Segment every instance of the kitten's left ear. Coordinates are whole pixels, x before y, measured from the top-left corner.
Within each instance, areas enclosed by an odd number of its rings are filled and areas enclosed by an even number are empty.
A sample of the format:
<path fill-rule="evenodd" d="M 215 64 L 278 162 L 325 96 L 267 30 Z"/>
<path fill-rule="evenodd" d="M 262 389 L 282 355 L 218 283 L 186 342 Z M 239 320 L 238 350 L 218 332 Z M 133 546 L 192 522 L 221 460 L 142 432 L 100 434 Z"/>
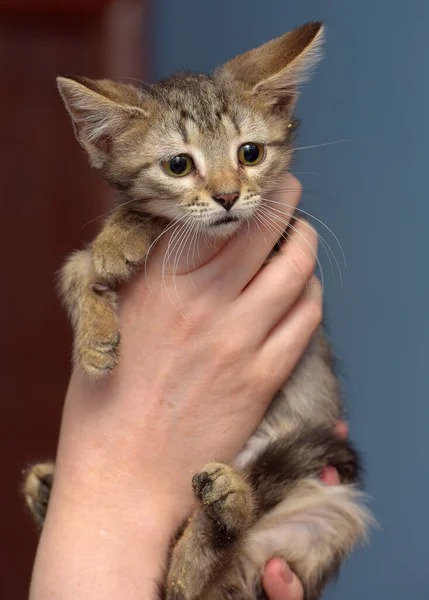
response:
<path fill-rule="evenodd" d="M 246 90 L 254 94 L 265 103 L 284 107 L 291 111 L 296 101 L 298 86 L 308 78 L 311 69 L 320 59 L 324 25 L 320 22 L 312 22 L 295 29 L 255 49 L 240 55 L 216 70 L 215 75 L 227 80 L 237 83 Z"/>

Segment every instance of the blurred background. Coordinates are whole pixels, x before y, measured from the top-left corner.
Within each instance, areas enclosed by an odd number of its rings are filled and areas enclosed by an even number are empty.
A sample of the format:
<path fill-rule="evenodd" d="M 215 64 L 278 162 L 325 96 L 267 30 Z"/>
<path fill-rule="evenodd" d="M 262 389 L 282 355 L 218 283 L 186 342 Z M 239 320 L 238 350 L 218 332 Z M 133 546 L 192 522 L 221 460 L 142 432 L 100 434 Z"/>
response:
<path fill-rule="evenodd" d="M 322 244 L 320 256 L 325 278 L 326 318 L 341 372 L 350 420 L 351 435 L 363 452 L 366 468 L 366 488 L 381 528 L 372 534 L 369 546 L 356 552 L 323 598 L 334 600 L 429 598 L 429 521 L 427 515 L 429 461 L 427 425 L 429 420 L 429 381 L 426 363 L 429 344 L 427 248 L 427 142 L 429 131 L 427 97 L 429 90 L 427 32 L 429 21 L 429 3 L 419 0 L 359 0 L 258 0 L 212 2 L 159 0 L 0 0 L 1 137 L 0 146 L 2 249 L 0 253 L 2 285 L 2 387 L 0 421 L 3 488 L 0 498 L 0 598 L 25 600 L 37 539 L 19 497 L 20 473 L 25 463 L 54 456 L 64 392 L 67 384 L 71 338 L 66 320 L 54 293 L 54 275 L 66 254 L 92 237 L 100 221 L 91 221 L 109 208 L 109 191 L 90 170 L 75 138 L 53 83 L 57 73 L 73 72 L 93 77 L 132 78 L 152 81 L 180 69 L 208 71 L 239 52 L 247 50 L 309 20 L 323 19 L 327 27 L 326 57 L 298 104 L 297 114 L 302 120 L 294 171 L 304 184 L 303 208 L 325 223 L 341 241 L 342 251 L 328 229 L 313 220 L 335 255 L 329 260 Z"/>

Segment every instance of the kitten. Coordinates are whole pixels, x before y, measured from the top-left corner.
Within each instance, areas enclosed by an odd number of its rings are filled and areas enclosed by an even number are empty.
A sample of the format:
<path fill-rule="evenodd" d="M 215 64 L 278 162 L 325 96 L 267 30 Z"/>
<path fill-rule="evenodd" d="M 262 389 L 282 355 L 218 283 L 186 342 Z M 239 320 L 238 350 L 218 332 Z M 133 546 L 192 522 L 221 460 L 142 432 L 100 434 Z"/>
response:
<path fill-rule="evenodd" d="M 143 264 L 150 245 L 173 220 L 190 219 L 210 236 L 228 235 L 255 215 L 276 178 L 290 166 L 293 152 L 290 126 L 298 88 L 319 56 L 323 30 L 322 23 L 309 23 L 226 63 L 211 75 L 178 74 L 143 90 L 108 80 L 95 81 L 79 77 L 58 77 L 58 85 L 79 141 L 86 150 L 91 163 L 119 193 L 119 206 L 107 219 L 101 232 L 87 249 L 73 253 L 62 270 L 61 291 L 75 331 L 74 358 L 92 377 L 108 374 L 117 364 L 120 337 L 116 314 L 118 299 L 116 284 L 127 279 Z M 331 355 L 321 330 L 317 332 L 286 385 L 278 392 L 259 427 L 231 466 L 211 462 L 191 481 L 200 506 L 173 542 L 166 576 L 159 593 L 166 600 L 207 600 L 264 598 L 259 581 L 266 561 L 274 555 L 284 556 L 303 583 L 306 600 L 315 600 L 355 544 L 364 538 L 371 519 L 355 486 L 359 475 L 358 457 L 349 443 L 338 439 L 333 432 L 334 422 L 342 417 L 338 383 L 333 373 Z M 53 474 L 53 464 L 34 466 L 25 483 L 26 500 L 39 523 L 44 521 Z M 327 486 L 317 477 L 328 464 L 337 468 L 343 486 Z"/>

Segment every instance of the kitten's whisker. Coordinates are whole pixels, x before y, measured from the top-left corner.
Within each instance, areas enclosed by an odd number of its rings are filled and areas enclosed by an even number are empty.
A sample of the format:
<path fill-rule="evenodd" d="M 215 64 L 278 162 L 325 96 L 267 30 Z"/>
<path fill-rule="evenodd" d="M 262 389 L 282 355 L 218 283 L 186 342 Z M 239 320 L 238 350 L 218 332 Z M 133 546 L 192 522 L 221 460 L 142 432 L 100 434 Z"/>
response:
<path fill-rule="evenodd" d="M 259 227 L 258 220 L 262 223 L 263 223 L 262 219 L 259 219 L 259 218 L 260 216 L 257 212 L 254 217 L 256 226 L 257 226 L 260 233 L 264 239 L 265 242 L 268 248 L 270 245 L 265 236 L 262 229 Z"/>
<path fill-rule="evenodd" d="M 81 226 L 81 230 L 93 222 L 97 220 L 110 215 L 117 211 L 121 208 L 129 204 L 135 203 L 137 204 L 144 203 L 145 201 L 154 199 L 159 200 L 169 200 L 169 197 L 156 196 L 152 197 L 148 197 L 137 199 L 132 199 L 122 202 L 116 206 L 112 209 L 92 219 Z M 157 217 L 154 215 L 145 215 L 146 221 L 152 220 Z"/>
<path fill-rule="evenodd" d="M 261 212 L 265 215 L 265 217 L 276 223 L 280 222 L 285 228 L 283 233 L 287 233 L 287 229 L 290 229 L 295 232 L 302 237 L 311 250 L 312 254 L 314 255 L 315 259 L 320 271 L 321 279 L 322 289 L 324 289 L 324 275 L 322 266 L 316 252 L 315 252 L 308 241 L 305 237 L 291 222 L 284 218 L 284 213 L 279 215 L 274 214 L 271 207 L 264 206 L 260 208 Z M 307 229 L 311 229 L 310 228 L 307 224 Z M 294 215 L 290 215 L 291 219 Z"/>
<path fill-rule="evenodd" d="M 345 139 L 337 140 L 320 144 L 311 145 L 299 147 L 298 147 L 293 150 L 296 151 L 307 149 L 317 148 L 329 146 L 333 145 L 355 141 L 353 138 L 348 138 L 350 139 Z"/>
<path fill-rule="evenodd" d="M 276 236 L 280 233 L 269 220 L 264 216 L 260 213 L 258 213 L 254 216 L 261 220 L 261 222 L 264 226 L 266 228 Z M 283 232 L 279 238 L 285 239 L 283 240 L 290 239 L 293 244 L 294 241 L 297 245 L 296 239 L 295 241 L 287 231 L 283 230 Z M 306 289 L 308 294 L 308 281 L 304 274 L 301 270 L 300 272 L 305 283 Z M 299 248 L 302 254 L 305 255 L 303 249 Z"/>
<path fill-rule="evenodd" d="M 144 269 L 145 279 L 149 289 L 151 293 L 153 293 L 148 279 L 147 268 L 149 257 L 150 254 L 155 245 L 165 233 L 166 233 L 175 225 L 185 218 L 181 216 L 175 219 L 167 226 L 162 231 L 151 244 L 147 252 L 144 264 Z"/>
<path fill-rule="evenodd" d="M 187 257 L 187 268 L 188 276 L 196 292 L 197 290 L 196 286 L 193 280 L 191 272 L 189 268 L 189 256 L 192 248 L 193 270 L 195 270 L 195 244 L 198 239 L 199 235 L 199 229 L 200 225 L 196 223 L 192 237 L 189 243 Z"/>
<path fill-rule="evenodd" d="M 181 237 L 180 243 L 177 247 L 176 251 L 176 255 L 173 262 L 173 269 L 172 273 L 174 289 L 175 289 L 176 297 L 180 307 L 184 309 L 184 305 L 182 301 L 178 292 L 177 283 L 176 278 L 178 265 L 184 249 L 189 238 L 193 230 L 194 226 L 194 222 L 191 220 L 188 224 L 186 228 Z"/>
<path fill-rule="evenodd" d="M 347 267 L 346 257 L 341 243 L 339 239 L 330 227 L 320 219 L 315 216 L 307 211 L 304 210 L 298 207 L 294 207 L 291 205 L 280 202 L 274 200 L 263 198 L 263 199 L 270 203 L 276 204 L 287 207 L 292 209 L 292 211 L 296 211 L 301 213 L 313 219 L 325 228 L 332 236 L 338 245 L 340 250 L 345 267 Z"/>
<path fill-rule="evenodd" d="M 81 230 L 82 229 L 86 227 L 90 224 L 97 220 L 108 216 L 112 214 L 120 208 L 134 202 L 138 202 L 139 201 L 132 199 L 134 200 L 129 200 L 120 204 L 112 209 L 90 220 L 81 226 Z"/>
<path fill-rule="evenodd" d="M 270 189 L 270 192 L 291 192 L 295 191 L 300 192 L 300 191 L 308 193 L 315 195 L 319 195 L 324 197 L 331 201 L 335 201 L 335 199 L 327 193 L 305 187 L 301 187 L 303 188 L 274 188 Z"/>
<path fill-rule="evenodd" d="M 302 175 L 310 175 L 319 176 L 323 176 L 323 174 L 322 173 L 314 172 L 293 172 L 293 175 L 297 176 L 297 175 L 301 176 Z"/>
<path fill-rule="evenodd" d="M 198 236 L 200 236 L 202 232 L 203 236 L 202 237 L 206 244 L 208 244 L 208 240 L 207 233 L 203 225 L 202 224 L 198 224 Z M 197 242 L 197 252 L 200 266 L 201 264 L 202 266 L 203 261 L 200 254 L 200 246 Z M 195 269 L 195 262 L 194 260 L 193 269 L 194 271 Z M 197 240 L 198 242 L 198 237 Z"/>
<path fill-rule="evenodd" d="M 151 90 L 156 92 L 161 97 L 164 102 L 167 102 L 166 98 L 161 94 L 161 93 L 154 85 L 139 79 L 131 77 L 120 77 L 117 79 L 124 80 L 129 80 L 137 82 L 150 88 Z"/>
<path fill-rule="evenodd" d="M 334 268 L 332 263 L 331 256 L 332 255 L 336 265 L 339 274 L 340 282 L 341 287 L 343 287 L 343 281 L 341 269 L 335 254 L 329 244 L 323 236 L 318 232 L 317 233 L 318 237 L 324 249 L 329 261 L 333 274 L 334 276 Z M 306 223 L 301 219 L 297 217 L 292 213 L 285 213 L 284 211 L 280 211 L 271 206 L 270 205 L 269 210 L 278 213 L 277 218 L 284 216 L 288 217 L 291 219 L 294 217 L 309 229 L 310 225 Z M 289 226 L 289 220 L 284 218 L 284 224 L 286 227 Z M 263 208 L 268 209 L 268 205 Z M 291 209 L 294 209 L 294 207 L 290 206 Z M 282 205 L 284 206 L 288 206 L 290 205 Z"/>
<path fill-rule="evenodd" d="M 316 261 L 316 263 L 320 271 L 321 276 L 321 280 L 322 290 L 324 289 L 324 276 L 323 269 L 317 254 L 309 242 L 302 233 L 295 227 L 290 223 L 288 223 L 288 227 L 297 233 L 303 239 L 310 249 Z M 276 215 L 269 212 L 265 207 L 261 207 L 261 211 L 265 216 L 266 218 L 271 220 L 274 225 L 278 225 L 279 220 Z M 282 237 L 284 237 L 284 234 L 288 232 L 284 231 Z M 304 253 L 302 249 L 303 255 Z"/>
<path fill-rule="evenodd" d="M 166 282 L 165 277 L 166 267 L 175 248 L 180 239 L 182 233 L 187 227 L 191 218 L 188 216 L 181 225 L 179 228 L 174 231 L 169 241 L 164 257 L 162 265 L 162 276 L 163 286 L 170 300 L 174 305 L 174 301 L 169 292 Z"/>

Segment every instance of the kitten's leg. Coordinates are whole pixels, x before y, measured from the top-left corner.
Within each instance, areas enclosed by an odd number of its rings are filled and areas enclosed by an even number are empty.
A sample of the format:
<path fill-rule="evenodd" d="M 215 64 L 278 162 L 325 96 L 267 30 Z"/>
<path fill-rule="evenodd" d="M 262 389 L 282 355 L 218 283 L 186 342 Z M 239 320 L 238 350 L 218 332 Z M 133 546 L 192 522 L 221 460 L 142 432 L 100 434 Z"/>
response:
<path fill-rule="evenodd" d="M 119 282 L 128 280 L 144 261 L 151 243 L 161 231 L 160 223 L 156 220 L 151 220 L 142 214 L 131 210 L 126 206 L 116 210 L 106 221 L 101 231 L 91 245 L 91 249 L 96 275 L 104 283 L 109 283 L 113 286 Z"/>
<path fill-rule="evenodd" d="M 221 463 L 209 463 L 202 471 L 193 478 L 193 488 L 201 508 L 191 519 L 174 548 L 166 585 L 165 596 L 166 600 L 189 600 L 198 598 L 217 570 L 222 567 L 235 552 L 239 543 L 253 518 L 253 496 L 251 488 L 243 476 L 230 467 Z"/>
<path fill-rule="evenodd" d="M 362 495 L 353 484 L 358 478 L 359 465 L 357 455 L 347 441 L 339 440 L 330 430 L 318 429 L 295 436 L 289 436 L 272 444 L 246 469 L 249 480 L 254 490 L 258 520 L 247 533 L 243 543 L 244 553 L 255 569 L 253 582 L 258 581 L 265 564 L 272 556 L 283 556 L 303 583 L 306 600 L 316 600 L 329 580 L 337 571 L 343 560 L 358 542 L 365 539 L 372 517 L 362 503 Z M 343 485 L 326 486 L 317 476 L 328 465 L 336 467 Z"/>
<path fill-rule="evenodd" d="M 60 282 L 62 299 L 66 307 L 74 329 L 74 362 L 81 365 L 91 376 L 99 376 L 109 373 L 117 363 L 120 337 L 118 324 L 116 319 L 117 295 L 105 282 L 97 281 L 90 250 L 82 250 L 71 255 L 62 269 Z"/>
<path fill-rule="evenodd" d="M 63 269 L 61 282 L 62 294 L 74 327 L 75 338 L 74 343 L 74 358 L 90 375 L 101 376 L 110 372 L 115 366 L 118 360 L 120 336 L 117 314 L 118 295 L 115 289 L 117 284 L 129 278 L 145 259 L 150 245 L 160 229 L 157 221 L 148 228 L 143 216 L 124 209 L 118 209 L 106 222 L 100 234 L 96 237 L 89 250 L 80 251 L 72 255 Z"/>
<path fill-rule="evenodd" d="M 54 468 L 54 463 L 40 463 L 33 466 L 26 474 L 23 487 L 23 491 L 26 502 L 37 525 L 41 527 L 45 519 L 51 489 L 53 480 Z"/>

